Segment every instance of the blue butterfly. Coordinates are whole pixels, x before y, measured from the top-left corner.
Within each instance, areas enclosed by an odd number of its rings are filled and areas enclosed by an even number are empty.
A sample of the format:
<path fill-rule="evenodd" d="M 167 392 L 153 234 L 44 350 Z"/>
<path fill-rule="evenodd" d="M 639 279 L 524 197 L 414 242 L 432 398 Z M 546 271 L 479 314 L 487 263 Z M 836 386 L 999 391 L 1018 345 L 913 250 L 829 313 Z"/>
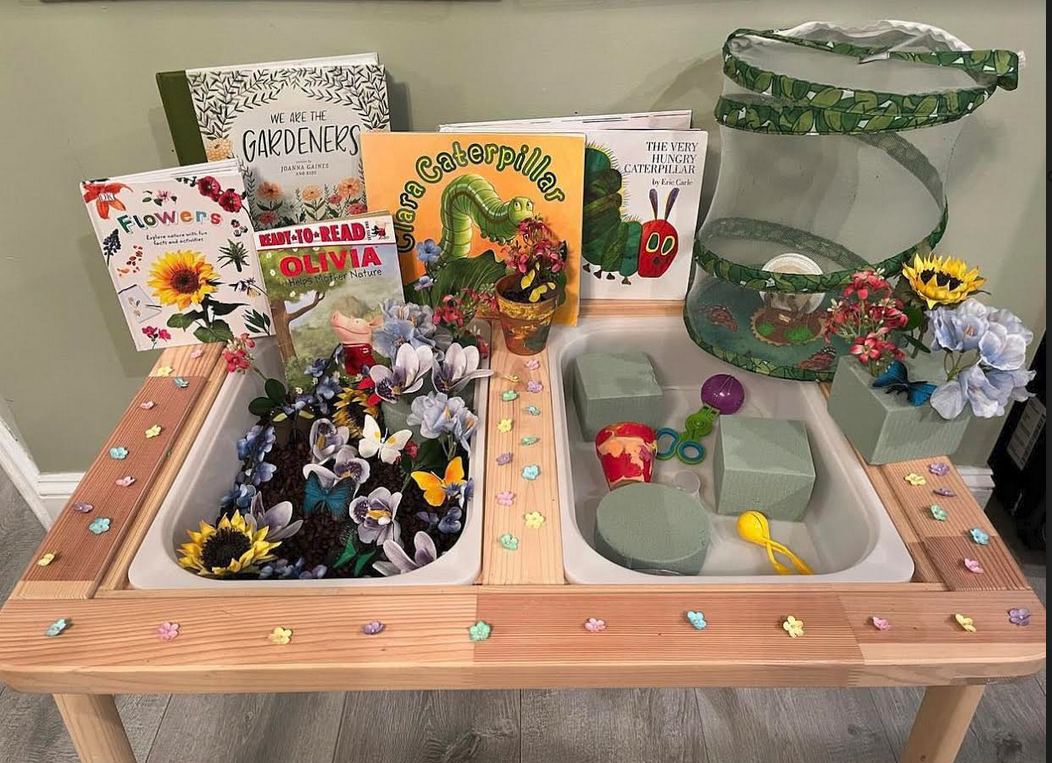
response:
<path fill-rule="evenodd" d="M 907 395 L 909 404 L 916 407 L 921 405 L 928 401 L 936 389 L 936 385 L 921 381 L 910 382 L 906 366 L 900 361 L 896 360 L 891 363 L 887 370 L 876 378 L 871 386 L 879 389 L 883 388 L 887 393 L 892 394 L 902 393 Z"/>
<path fill-rule="evenodd" d="M 338 481 L 326 488 L 316 472 L 310 472 L 306 482 L 303 508 L 304 514 L 309 514 L 321 508 L 327 508 L 336 518 L 342 518 L 348 516 L 348 507 L 352 497 L 352 491 L 356 484 L 353 480 L 346 480 Z"/>

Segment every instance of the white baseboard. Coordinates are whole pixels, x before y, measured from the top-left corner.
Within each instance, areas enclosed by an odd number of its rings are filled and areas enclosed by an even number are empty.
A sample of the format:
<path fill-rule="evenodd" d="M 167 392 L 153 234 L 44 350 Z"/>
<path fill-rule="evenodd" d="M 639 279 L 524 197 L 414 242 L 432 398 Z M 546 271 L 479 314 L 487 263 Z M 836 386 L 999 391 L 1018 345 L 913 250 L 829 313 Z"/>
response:
<path fill-rule="evenodd" d="M 83 477 L 83 473 L 41 473 L 17 433 L 11 430 L 4 422 L 0 420 L 0 468 L 6 473 L 33 513 L 45 528 L 49 528 L 70 498 Z"/>

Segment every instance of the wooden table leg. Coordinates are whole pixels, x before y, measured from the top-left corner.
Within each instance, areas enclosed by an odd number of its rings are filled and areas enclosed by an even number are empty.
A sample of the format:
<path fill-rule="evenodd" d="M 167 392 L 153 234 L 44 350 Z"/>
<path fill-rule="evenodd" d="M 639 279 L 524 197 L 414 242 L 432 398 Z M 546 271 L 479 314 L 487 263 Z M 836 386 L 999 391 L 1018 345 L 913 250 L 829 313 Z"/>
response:
<path fill-rule="evenodd" d="M 136 763 L 123 723 L 119 715 L 112 695 L 54 694 L 54 698 L 79 757 L 82 763 Z"/>
<path fill-rule="evenodd" d="M 953 763 L 965 736 L 984 689 L 983 685 L 928 686 L 899 763 Z"/>

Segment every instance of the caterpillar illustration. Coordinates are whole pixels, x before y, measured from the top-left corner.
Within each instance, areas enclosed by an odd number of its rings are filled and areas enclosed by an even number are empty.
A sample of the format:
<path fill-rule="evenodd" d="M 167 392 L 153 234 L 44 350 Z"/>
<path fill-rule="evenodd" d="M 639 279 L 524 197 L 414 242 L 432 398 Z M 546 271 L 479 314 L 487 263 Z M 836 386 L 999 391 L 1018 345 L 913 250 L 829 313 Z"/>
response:
<path fill-rule="evenodd" d="M 631 284 L 629 277 L 637 273 L 642 278 L 659 278 L 669 269 L 677 253 L 679 245 L 678 233 L 668 218 L 679 191 L 677 187 L 671 190 L 666 202 L 663 218 L 659 217 L 657 191 L 651 188 L 649 196 L 655 218 L 645 223 L 622 219 L 621 212 L 623 202 L 621 173 L 612 165 L 610 158 L 604 151 L 588 145 L 585 160 L 585 188 L 582 236 L 583 269 L 600 279 L 606 270 L 606 278 L 613 281 L 615 271 L 623 277 L 622 284 Z"/>
<path fill-rule="evenodd" d="M 492 184 L 484 178 L 475 174 L 466 174 L 452 180 L 442 193 L 440 211 L 442 234 L 439 246 L 441 259 L 466 257 L 469 253 L 473 236 L 473 226 L 477 225 L 482 238 L 501 244 L 507 244 L 515 238 L 519 223 L 534 216 L 534 204 L 529 198 L 520 196 L 502 202 Z"/>

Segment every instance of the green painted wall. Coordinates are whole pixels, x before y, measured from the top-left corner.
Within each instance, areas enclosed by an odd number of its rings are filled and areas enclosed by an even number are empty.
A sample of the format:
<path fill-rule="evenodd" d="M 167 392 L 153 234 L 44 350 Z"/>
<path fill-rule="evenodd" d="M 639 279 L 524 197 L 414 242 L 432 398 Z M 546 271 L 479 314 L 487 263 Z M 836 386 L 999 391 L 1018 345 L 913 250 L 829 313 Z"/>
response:
<path fill-rule="evenodd" d="M 975 46 L 1025 49 L 1029 63 L 1020 91 L 997 95 L 965 128 L 953 162 L 950 227 L 942 247 L 982 266 L 999 303 L 1016 311 L 1033 326 L 1045 325 L 1045 4 L 1036 0 L 997 3 L 968 0 L 937 2 L 723 0 L 635 3 L 624 0 L 509 0 L 505 2 L 353 2 L 346 0 L 51 2 L 8 0 L 0 4 L 0 129 L 4 174 L 0 192 L 0 389 L 43 472 L 84 470 L 153 361 L 153 353 L 134 353 L 77 192 L 80 178 L 136 172 L 176 163 L 153 78 L 158 70 L 377 50 L 389 69 L 394 129 L 430 129 L 439 122 L 678 107 L 694 108 L 696 125 L 712 129 L 711 111 L 721 87 L 718 51 L 727 33 L 737 27 L 771 27 L 819 18 L 856 22 L 877 17 L 916 19 L 944 27 Z M 982 463 L 996 435 L 997 424 L 976 424 L 960 456 L 961 463 Z M 718 134 L 710 141 L 709 195 L 718 166 Z"/>

